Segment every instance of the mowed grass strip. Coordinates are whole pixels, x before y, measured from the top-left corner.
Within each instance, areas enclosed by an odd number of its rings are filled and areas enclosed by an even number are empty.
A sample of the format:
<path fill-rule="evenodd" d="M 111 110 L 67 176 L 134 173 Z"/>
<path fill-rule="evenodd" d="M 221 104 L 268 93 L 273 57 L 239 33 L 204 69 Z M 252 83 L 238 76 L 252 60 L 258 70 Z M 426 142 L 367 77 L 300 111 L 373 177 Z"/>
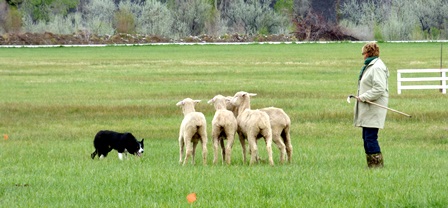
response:
<path fill-rule="evenodd" d="M 366 170 L 365 156 L 362 148 L 361 130 L 352 126 L 353 105 L 346 102 L 347 95 L 356 93 L 357 77 L 363 62 L 361 54 L 362 43 L 334 43 L 326 44 L 235 45 L 149 46 L 88 48 L 0 48 L 0 137 L 0 203 L 0 207 L 122 207 L 126 206 L 141 207 L 424 207 L 443 207 L 448 205 L 446 179 L 448 172 L 448 153 L 447 98 L 437 90 L 404 90 L 400 96 L 396 92 L 396 69 L 437 68 L 440 64 L 440 43 L 380 43 L 382 58 L 389 68 L 390 107 L 413 115 L 411 119 L 389 111 L 385 129 L 380 131 L 380 141 L 385 159 L 385 168 L 378 170 Z M 292 119 L 293 160 L 291 164 L 279 165 L 279 151 L 273 143 L 275 167 L 271 167 L 265 162 L 252 166 L 243 165 L 240 141 L 234 143 L 231 166 L 212 164 L 211 124 L 215 109 L 206 102 L 216 94 L 231 95 L 241 90 L 258 94 L 250 101 L 253 109 L 271 106 L 283 108 Z M 196 165 L 179 166 L 178 130 L 183 117 L 181 110 L 174 104 L 187 97 L 203 100 L 195 109 L 204 113 L 209 125 L 208 166 L 202 166 L 200 146 L 196 154 Z M 119 161 L 115 150 L 103 161 L 90 159 L 94 134 L 103 129 L 132 132 L 138 139 L 145 138 L 145 152 L 142 158 L 131 156 L 126 161 Z M 258 143 L 261 158 L 267 158 L 264 140 Z M 197 194 L 197 200 L 189 205 L 185 196 L 193 192 Z"/>

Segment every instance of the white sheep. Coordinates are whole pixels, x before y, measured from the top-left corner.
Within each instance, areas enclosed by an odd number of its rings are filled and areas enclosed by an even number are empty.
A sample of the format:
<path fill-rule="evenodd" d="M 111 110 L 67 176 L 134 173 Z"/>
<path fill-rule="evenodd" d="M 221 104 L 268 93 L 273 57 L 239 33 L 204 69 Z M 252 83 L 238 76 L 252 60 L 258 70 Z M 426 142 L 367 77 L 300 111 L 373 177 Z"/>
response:
<path fill-rule="evenodd" d="M 258 109 L 267 113 L 269 117 L 272 131 L 273 142 L 277 145 L 280 151 L 280 162 L 283 163 L 287 154 L 288 158 L 288 162 L 292 162 L 292 153 L 293 149 L 290 136 L 290 130 L 291 122 L 289 116 L 281 108 L 271 107 L 267 107 L 269 108 Z M 238 108 L 230 102 L 234 98 L 231 96 L 226 96 L 226 108 L 234 113 L 235 117 L 239 116 L 238 115 Z"/>
<path fill-rule="evenodd" d="M 270 165 L 274 165 L 272 154 L 272 132 L 268 114 L 265 112 L 258 110 L 250 110 L 250 96 L 255 96 L 256 94 L 241 91 L 236 93 L 231 101 L 232 105 L 236 106 L 238 109 L 237 124 L 238 122 L 238 130 L 237 130 L 239 137 L 243 150 L 243 161 L 246 162 L 246 155 L 245 140 L 248 140 L 251 157 L 250 164 L 252 164 L 258 160 L 258 153 L 257 140 L 260 136 L 264 137 Z"/>
<path fill-rule="evenodd" d="M 290 131 L 291 121 L 288 115 L 284 111 L 283 109 L 274 107 L 269 107 L 267 108 L 263 108 L 259 110 L 267 113 L 269 117 L 272 131 L 273 142 L 276 144 L 280 151 L 280 163 L 283 163 L 286 159 L 287 154 L 289 164 L 292 162 L 292 153 L 293 149 L 290 136 Z"/>
<path fill-rule="evenodd" d="M 218 154 L 219 142 L 222 150 L 222 160 L 225 161 L 229 166 L 231 162 L 231 151 L 234 141 L 235 135 L 237 128 L 237 121 L 233 113 L 226 109 L 226 101 L 224 96 L 220 95 L 216 95 L 215 97 L 208 101 L 209 104 L 213 104 L 216 111 L 212 121 L 212 135 L 214 151 L 214 158 L 213 163 L 216 164 L 218 160 Z M 224 144 L 224 140 L 227 139 L 227 144 L 225 148 Z"/>
<path fill-rule="evenodd" d="M 203 164 L 206 165 L 207 161 L 207 141 L 206 120 L 204 114 L 200 112 L 195 112 L 195 104 L 200 102 L 200 100 L 193 100 L 190 98 L 186 98 L 175 105 L 181 107 L 184 115 L 180 128 L 179 137 L 180 157 L 179 162 L 184 165 L 186 164 L 189 157 L 192 156 L 192 164 L 195 164 L 195 153 L 196 147 L 199 141 L 201 142 L 202 146 L 202 154 Z M 183 160 L 184 145 L 186 148 L 186 152 L 185 159 Z"/>

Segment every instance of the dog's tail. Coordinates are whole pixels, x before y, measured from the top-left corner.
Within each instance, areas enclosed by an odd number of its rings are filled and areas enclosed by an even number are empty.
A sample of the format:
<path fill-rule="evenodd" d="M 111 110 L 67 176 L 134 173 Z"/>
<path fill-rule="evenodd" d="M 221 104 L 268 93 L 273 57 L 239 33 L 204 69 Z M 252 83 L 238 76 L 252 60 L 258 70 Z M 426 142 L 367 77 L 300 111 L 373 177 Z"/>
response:
<path fill-rule="evenodd" d="M 91 155 L 91 158 L 94 159 L 98 152 L 96 149 Z"/>

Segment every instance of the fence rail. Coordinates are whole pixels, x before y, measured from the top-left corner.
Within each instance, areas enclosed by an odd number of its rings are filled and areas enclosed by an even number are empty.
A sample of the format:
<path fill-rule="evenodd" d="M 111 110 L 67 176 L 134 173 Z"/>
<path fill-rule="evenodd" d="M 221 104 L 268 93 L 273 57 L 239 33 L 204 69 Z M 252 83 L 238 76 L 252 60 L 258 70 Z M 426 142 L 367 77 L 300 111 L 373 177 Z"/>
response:
<path fill-rule="evenodd" d="M 448 69 L 400 69 L 402 70 L 397 70 L 397 87 L 398 95 L 399 93 L 400 95 L 402 90 L 414 89 L 441 89 L 442 93 L 446 95 L 447 87 L 447 79 L 448 81 L 447 75 Z M 402 74 L 414 74 L 416 73 L 439 73 L 441 77 L 432 76 L 434 77 L 402 77 Z M 420 85 L 416 84 L 407 85 L 403 85 L 403 82 L 431 82 L 434 81 L 440 81 L 440 83 L 438 84 L 432 84 L 430 85 L 425 83 Z"/>

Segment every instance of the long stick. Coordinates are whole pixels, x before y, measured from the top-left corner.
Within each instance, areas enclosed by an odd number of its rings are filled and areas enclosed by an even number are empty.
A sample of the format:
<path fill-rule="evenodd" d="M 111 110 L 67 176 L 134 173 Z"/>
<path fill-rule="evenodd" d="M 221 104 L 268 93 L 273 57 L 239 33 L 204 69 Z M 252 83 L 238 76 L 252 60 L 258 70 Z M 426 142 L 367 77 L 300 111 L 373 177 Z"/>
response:
<path fill-rule="evenodd" d="M 367 103 L 372 104 L 377 106 L 391 111 L 394 112 L 404 115 L 408 117 L 412 117 L 412 116 L 402 112 L 398 111 L 394 109 L 389 108 L 385 106 L 379 104 L 366 100 Z"/>
<path fill-rule="evenodd" d="M 412 116 L 408 114 L 398 111 L 394 109 L 389 108 L 385 106 L 378 104 L 367 100 L 364 102 L 370 103 L 368 104 L 372 104 L 385 109 L 389 110 L 393 112 L 398 113 L 400 114 L 411 118 Z M 350 98 L 354 98 L 359 99 L 356 96 L 350 95 L 347 100 L 350 104 Z"/>

